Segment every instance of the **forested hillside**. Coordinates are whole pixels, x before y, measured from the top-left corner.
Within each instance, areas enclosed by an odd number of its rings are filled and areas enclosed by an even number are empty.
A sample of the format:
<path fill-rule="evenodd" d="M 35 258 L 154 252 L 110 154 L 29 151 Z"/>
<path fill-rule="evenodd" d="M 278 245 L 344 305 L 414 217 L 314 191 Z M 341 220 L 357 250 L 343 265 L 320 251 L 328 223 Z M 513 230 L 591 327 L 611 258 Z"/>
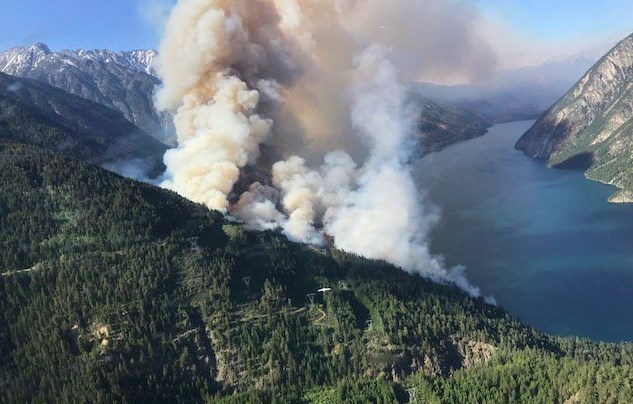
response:
<path fill-rule="evenodd" d="M 483 136 L 493 124 L 491 120 L 482 114 L 471 112 L 468 109 L 456 107 L 443 107 L 424 97 L 416 95 L 414 97 L 416 107 L 421 111 L 417 127 L 419 128 L 422 150 L 422 154 L 426 154 L 439 151 L 450 145 L 478 137 Z"/>
<path fill-rule="evenodd" d="M 167 147 L 154 139 L 128 121 L 117 111 L 78 97 L 64 91 L 33 80 L 19 78 L 0 73 L 0 138 L 7 139 L 34 145 L 89 161 L 93 163 L 115 169 L 128 165 L 137 165 L 144 175 L 155 177 L 165 170 L 162 159 Z"/>
<path fill-rule="evenodd" d="M 435 402 L 561 402 L 574 397 L 580 402 L 632 402 L 632 347 L 549 337 L 514 320 L 499 308 L 468 297 L 454 287 L 439 285 L 405 273 L 389 265 L 346 254 L 331 247 L 320 249 L 291 243 L 277 233 L 254 233 L 170 192 L 128 180 L 94 166 L 38 148 L 4 141 L 0 146 L 0 402 L 111 402 L 200 401 L 242 403 L 259 402 L 408 402 L 407 388 L 416 387 L 417 398 Z"/>
<path fill-rule="evenodd" d="M 160 84 L 153 67 L 157 53 L 152 50 L 140 50 L 128 52 L 116 52 L 108 50 L 66 50 L 59 52 L 53 52 L 44 44 L 38 43 L 28 47 L 16 47 L 0 52 L 0 71 L 13 76 L 28 78 L 66 91 L 82 98 L 119 111 L 125 118 L 161 142 L 173 144 L 175 140 L 175 132 L 172 121 L 173 117 L 171 113 L 157 111 L 153 102 L 153 98 L 156 86 Z"/>
<path fill-rule="evenodd" d="M 538 120 L 519 141 L 515 147 L 531 156 L 546 159 L 550 166 L 578 168 L 586 171 L 586 176 L 590 179 L 613 185 L 621 190 L 611 198 L 612 202 L 633 202 L 633 46 L 633 34 L 619 43 L 594 66 L 587 73 L 568 93 Z"/>

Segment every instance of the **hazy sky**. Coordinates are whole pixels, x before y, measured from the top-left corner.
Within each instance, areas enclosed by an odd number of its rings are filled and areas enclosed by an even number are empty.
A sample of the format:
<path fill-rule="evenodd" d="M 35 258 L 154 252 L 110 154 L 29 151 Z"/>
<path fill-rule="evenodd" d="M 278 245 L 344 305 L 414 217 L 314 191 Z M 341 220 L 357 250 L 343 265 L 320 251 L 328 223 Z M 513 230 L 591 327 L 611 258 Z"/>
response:
<path fill-rule="evenodd" d="M 474 0 L 487 23 L 491 41 L 496 44 L 503 64 L 509 67 L 539 63 L 553 56 L 569 54 L 617 42 L 633 32 L 633 0 Z M 470 0 L 457 0 L 465 3 Z"/>
<path fill-rule="evenodd" d="M 501 67 L 512 67 L 536 63 L 555 55 L 575 52 L 621 39 L 633 31 L 633 0 L 445 0 L 470 4 L 479 9 L 484 32 L 500 54 Z M 0 50 L 17 45 L 28 45 L 38 41 L 46 43 L 54 50 L 69 48 L 108 48 L 117 50 L 145 48 L 156 48 L 159 40 L 158 28 L 160 16 L 164 14 L 172 0 L 0 0 Z"/>
<path fill-rule="evenodd" d="M 571 41 L 582 38 L 618 35 L 625 35 L 633 30 L 633 2 L 629 0 L 476 0 L 483 13 L 492 17 L 503 20 L 517 31 L 536 40 Z"/>

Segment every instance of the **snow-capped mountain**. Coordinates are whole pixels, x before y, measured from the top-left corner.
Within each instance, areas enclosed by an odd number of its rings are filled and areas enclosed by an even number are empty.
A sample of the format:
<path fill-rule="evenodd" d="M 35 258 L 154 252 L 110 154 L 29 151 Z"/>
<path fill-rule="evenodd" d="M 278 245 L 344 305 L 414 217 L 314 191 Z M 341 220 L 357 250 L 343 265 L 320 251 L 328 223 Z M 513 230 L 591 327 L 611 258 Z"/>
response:
<path fill-rule="evenodd" d="M 124 67 L 151 75 L 156 76 L 155 72 L 152 65 L 157 54 L 155 50 L 137 50 L 124 52 L 115 52 L 108 50 L 83 50 L 71 51 L 65 50 L 59 53 L 67 57 L 72 61 L 73 58 L 89 59 L 97 62 L 104 61 L 107 63 L 114 63 Z"/>
<path fill-rule="evenodd" d="M 51 51 L 44 43 L 38 43 L 30 47 L 16 47 L 0 53 L 0 70 L 8 74 L 15 75 L 26 74 L 30 71 L 43 65 L 55 62 L 77 67 L 84 61 L 89 60 L 98 63 L 112 63 L 130 70 L 155 76 L 155 72 L 152 65 L 158 53 L 153 50 L 140 50 L 116 52 L 108 50 L 63 50 L 57 53 Z"/>
<path fill-rule="evenodd" d="M 87 99 L 118 110 L 129 120 L 160 141 L 170 144 L 174 143 L 175 138 L 171 114 L 157 111 L 153 102 L 153 96 L 156 86 L 160 84 L 153 68 L 153 63 L 157 53 L 152 50 L 141 50 L 126 52 L 115 52 L 108 50 L 65 50 L 58 52 L 51 51 L 46 45 L 39 43 L 29 47 L 16 47 L 0 53 L 0 71 L 15 76 L 34 79 Z"/>

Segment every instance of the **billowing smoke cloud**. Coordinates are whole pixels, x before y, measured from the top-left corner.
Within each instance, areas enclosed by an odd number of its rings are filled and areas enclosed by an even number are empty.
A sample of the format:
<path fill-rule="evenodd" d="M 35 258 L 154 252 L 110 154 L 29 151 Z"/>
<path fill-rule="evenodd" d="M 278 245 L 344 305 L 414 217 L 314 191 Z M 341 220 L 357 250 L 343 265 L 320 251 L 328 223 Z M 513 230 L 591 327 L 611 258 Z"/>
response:
<path fill-rule="evenodd" d="M 284 35 L 278 28 L 279 18 L 273 4 L 262 0 L 181 0 L 174 8 L 166 27 L 166 35 L 161 47 L 159 69 L 164 85 L 158 96 L 158 106 L 165 109 L 179 106 L 175 119 L 179 147 L 169 151 L 165 158 L 170 179 L 164 186 L 175 190 L 195 201 L 225 212 L 228 207 L 227 197 L 238 179 L 240 168 L 256 162 L 260 144 L 267 140 L 273 122 L 259 115 L 260 97 L 272 94 L 293 67 L 284 43 Z"/>
<path fill-rule="evenodd" d="M 321 244 L 324 232 L 333 236 L 339 248 L 372 258 L 383 259 L 405 269 L 441 281 L 453 282 L 472 295 L 479 295 L 479 290 L 468 283 L 461 268 L 447 270 L 442 259 L 429 253 L 427 240 L 438 215 L 424 201 L 413 179 L 410 164 L 416 111 L 407 105 L 406 89 L 399 82 L 400 68 L 410 71 L 429 69 L 431 65 L 402 59 L 402 55 L 424 49 L 419 42 L 433 42 L 425 37 L 405 40 L 391 33 L 390 26 L 412 30 L 406 34 L 417 35 L 413 20 L 443 16 L 458 24 L 472 11 L 437 0 L 384 2 L 375 0 L 180 0 L 171 13 L 160 52 L 159 70 L 164 84 L 156 99 L 162 109 L 178 108 L 175 120 L 179 146 L 166 154 L 167 180 L 163 185 L 190 199 L 240 218 L 256 229 L 280 229 L 292 240 Z M 253 183 L 236 201 L 230 197 L 244 167 L 257 164 L 261 143 L 273 144 L 285 158 L 272 165 L 272 184 Z M 461 73 L 463 57 L 476 59 L 477 51 L 463 38 L 468 30 L 457 34 L 456 44 L 469 51 L 461 58 L 446 57 L 440 60 L 441 71 Z M 425 17 L 422 5 L 429 5 L 432 17 Z M 475 76 L 487 67 L 475 67 Z"/>
<path fill-rule="evenodd" d="M 353 125 L 370 150 L 370 156 L 362 170 L 356 190 L 348 195 L 343 206 L 332 211 L 327 219 L 326 230 L 335 237 L 338 246 L 345 250 L 354 252 L 370 258 L 387 260 L 399 266 L 439 280 L 451 280 L 472 295 L 479 295 L 479 290 L 466 282 L 461 269 L 446 270 L 442 259 L 431 255 L 427 243 L 428 236 L 438 217 L 436 212 L 424 210 L 425 203 L 415 184 L 409 163 L 415 146 L 411 141 L 415 126 L 414 115 L 406 112 L 406 89 L 399 83 L 397 70 L 386 58 L 384 49 L 373 45 L 355 59 L 356 71 L 352 117 Z"/>
<path fill-rule="evenodd" d="M 366 0 L 357 11 L 357 15 L 352 23 L 356 29 L 365 33 L 393 51 L 392 59 L 398 66 L 403 79 L 438 82 L 468 82 L 484 78 L 490 74 L 497 65 L 497 58 L 492 46 L 487 39 L 488 23 L 469 1 L 425 0 Z"/>

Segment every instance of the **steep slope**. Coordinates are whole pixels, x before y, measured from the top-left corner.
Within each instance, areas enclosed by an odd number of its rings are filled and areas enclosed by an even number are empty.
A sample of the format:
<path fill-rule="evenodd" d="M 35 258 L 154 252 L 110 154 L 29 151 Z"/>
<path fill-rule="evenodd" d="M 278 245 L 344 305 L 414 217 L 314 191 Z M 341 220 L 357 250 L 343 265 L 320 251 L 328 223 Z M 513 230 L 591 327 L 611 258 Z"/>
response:
<path fill-rule="evenodd" d="M 31 78 L 65 90 L 79 96 L 118 110 L 129 120 L 149 134 L 168 145 L 175 145 L 176 139 L 172 115 L 167 112 L 157 112 L 153 103 L 154 88 L 161 83 L 151 65 L 157 54 L 153 51 L 114 52 L 106 50 L 84 50 L 53 52 L 43 44 L 37 44 L 28 48 L 18 47 L 0 53 L 0 71 L 15 76 Z M 483 135 L 490 124 L 489 120 L 481 115 L 471 113 L 459 107 L 443 108 L 422 97 L 416 97 L 420 102 L 419 106 L 422 111 L 420 126 L 423 130 L 424 147 L 433 152 L 455 142 Z"/>
<path fill-rule="evenodd" d="M 0 73 L 0 137 L 47 148 L 51 150 L 63 152 L 88 161 L 115 169 L 131 165 L 140 166 L 146 175 L 157 176 L 165 169 L 161 159 L 167 147 L 157 141 L 130 123 L 117 111 L 78 97 L 61 90 L 33 80 L 17 78 Z"/>
<path fill-rule="evenodd" d="M 543 403 L 548 394 L 589 396 L 623 402 L 633 399 L 631 369 L 633 349 L 628 345 L 593 344 L 585 341 L 551 338 L 519 323 L 501 309 L 468 297 L 454 287 L 439 285 L 405 273 L 382 262 L 369 261 L 331 248 L 319 249 L 291 243 L 277 233 L 248 233 L 241 225 L 224 221 L 220 216 L 167 191 L 125 179 L 91 165 L 34 147 L 0 141 L 0 388 L 1 402 L 175 402 L 179 401 L 242 402 L 407 402 L 406 387 L 417 387 L 418 394 L 435 402 L 490 402 L 513 395 L 509 402 L 526 402 L 536 393 L 534 386 L 542 386 Z"/>
<path fill-rule="evenodd" d="M 35 79 L 87 99 L 118 110 L 130 121 L 157 139 L 169 145 L 176 145 L 176 137 L 171 112 L 157 112 L 153 102 L 154 91 L 160 81 L 152 67 L 153 60 L 157 55 L 155 51 L 114 52 L 106 50 L 82 50 L 53 52 L 45 45 L 40 43 L 29 47 L 16 47 L 0 53 L 0 71 L 15 76 Z M 421 111 L 420 127 L 425 150 L 435 151 L 455 142 L 483 135 L 491 124 L 488 118 L 456 106 L 444 108 L 423 97 L 416 97 Z"/>
<path fill-rule="evenodd" d="M 418 127 L 420 132 L 422 146 L 424 154 L 440 150 L 452 144 L 484 135 L 493 124 L 491 120 L 484 116 L 474 113 L 462 108 L 454 107 L 441 107 L 428 99 L 420 96 L 414 96 L 415 103 L 420 110 Z"/>
<path fill-rule="evenodd" d="M 152 67 L 156 52 L 149 50 L 125 52 L 114 52 L 107 50 L 66 50 L 59 52 L 53 52 L 45 45 L 40 43 L 30 47 L 16 47 L 0 53 L 0 71 L 11 75 L 33 79 L 64 90 L 81 97 L 120 111 L 124 117 L 155 138 L 165 143 L 174 144 L 175 137 L 171 114 L 159 112 L 154 108 L 153 97 L 155 87 L 160 83 Z"/>
<path fill-rule="evenodd" d="M 628 198 L 633 190 L 633 34 L 622 41 L 597 63 L 563 98 L 541 117 L 519 141 L 515 147 L 533 157 L 547 159 L 550 166 L 569 167 L 577 167 L 587 170 L 587 178 L 614 185 L 623 190 L 611 199 L 614 201 L 633 201 L 633 198 Z"/>

